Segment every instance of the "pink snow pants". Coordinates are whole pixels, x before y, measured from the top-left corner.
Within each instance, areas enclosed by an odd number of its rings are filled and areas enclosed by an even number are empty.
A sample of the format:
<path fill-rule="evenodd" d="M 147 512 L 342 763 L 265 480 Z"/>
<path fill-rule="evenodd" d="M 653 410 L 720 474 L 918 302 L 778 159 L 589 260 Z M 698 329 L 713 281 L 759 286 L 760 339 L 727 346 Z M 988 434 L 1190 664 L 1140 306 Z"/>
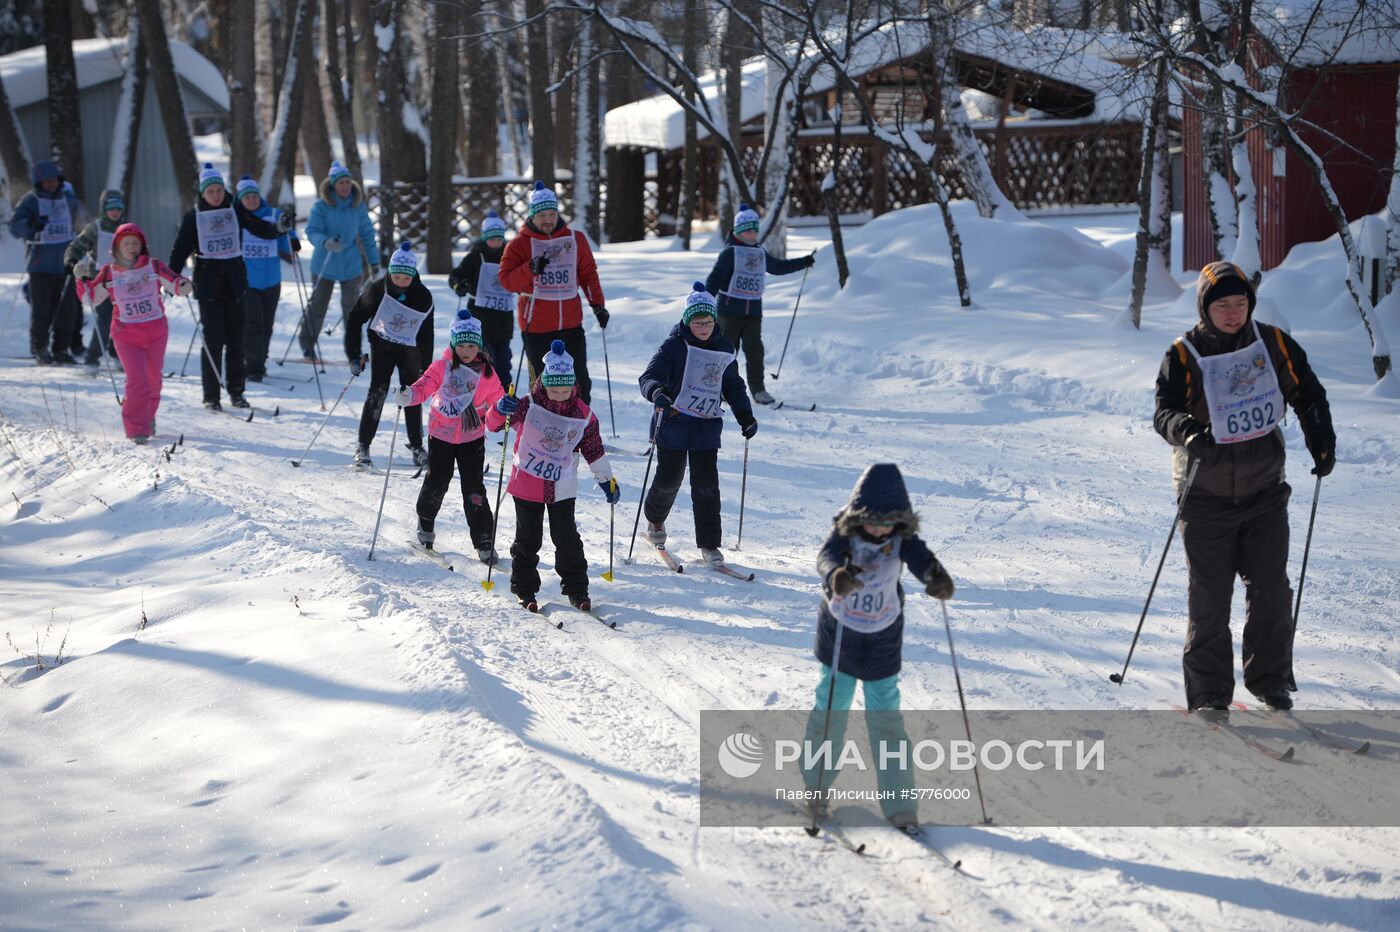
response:
<path fill-rule="evenodd" d="M 112 340 L 126 373 L 126 393 L 122 408 L 122 419 L 127 438 L 153 434 L 151 427 L 159 405 L 162 386 L 162 370 L 168 337 L 168 324 L 165 317 L 153 322 L 121 325 L 114 320 L 112 328 Z"/>

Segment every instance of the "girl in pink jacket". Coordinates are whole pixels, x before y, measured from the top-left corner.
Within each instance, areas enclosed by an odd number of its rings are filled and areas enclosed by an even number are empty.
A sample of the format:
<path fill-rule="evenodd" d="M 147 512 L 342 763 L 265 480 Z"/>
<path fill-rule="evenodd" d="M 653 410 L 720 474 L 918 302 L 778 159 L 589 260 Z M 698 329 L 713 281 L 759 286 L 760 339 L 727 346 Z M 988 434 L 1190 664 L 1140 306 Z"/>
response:
<path fill-rule="evenodd" d="M 427 472 L 417 501 L 418 541 L 431 550 L 435 541 L 434 524 L 456 463 L 470 535 L 480 560 L 490 566 L 499 561 L 492 542 L 493 520 L 483 481 L 485 415 L 504 394 L 499 377 L 483 348 L 482 327 L 466 308 L 461 310 L 452 324 L 449 347 L 410 388 L 400 387 L 395 399 L 401 407 L 415 406 L 431 400 Z"/>
<path fill-rule="evenodd" d="M 168 325 L 161 296 L 162 288 L 170 294 L 189 295 L 194 288 L 190 280 L 176 273 L 164 263 L 149 256 L 144 234 L 135 223 L 125 223 L 113 233 L 112 253 L 113 261 L 103 266 L 89 283 L 93 304 L 97 305 L 111 297 L 113 312 L 110 334 L 126 375 L 126 395 L 121 409 L 126 437 L 138 444 L 146 444 L 155 432 L 155 417 L 160 401 L 163 362 L 168 336 Z"/>
<path fill-rule="evenodd" d="M 581 453 L 610 504 L 618 502 L 620 491 L 604 452 L 598 420 L 578 394 L 573 361 L 562 340 L 554 340 L 543 360 L 542 375 L 527 398 L 504 395 L 487 414 L 487 428 L 495 432 L 509 425 L 518 430 L 508 490 L 516 503 L 516 535 L 512 547 L 511 590 L 527 610 L 538 611 L 537 593 L 541 582 L 537 567 L 546 511 L 555 548 L 555 568 L 561 579 L 561 591 L 575 607 L 590 612 L 587 563 L 575 518 L 578 458 Z"/>

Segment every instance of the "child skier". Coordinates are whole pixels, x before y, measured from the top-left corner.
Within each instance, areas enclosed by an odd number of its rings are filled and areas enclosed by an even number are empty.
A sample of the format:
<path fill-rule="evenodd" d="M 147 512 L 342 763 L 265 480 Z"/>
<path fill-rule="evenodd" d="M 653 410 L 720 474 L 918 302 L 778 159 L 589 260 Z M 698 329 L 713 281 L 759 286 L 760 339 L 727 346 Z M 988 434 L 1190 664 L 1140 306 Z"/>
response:
<path fill-rule="evenodd" d="M 514 325 L 513 314 L 517 297 L 499 282 L 499 265 L 505 249 L 505 225 L 494 210 L 489 210 L 481 224 L 481 238 L 469 248 L 461 261 L 449 275 L 448 284 L 459 297 L 470 295 L 467 306 L 481 322 L 483 348 L 498 371 L 504 373 L 500 381 L 505 385 L 512 371 L 513 358 L 511 346 Z"/>
<path fill-rule="evenodd" d="M 764 389 L 764 349 L 761 336 L 763 294 L 766 274 L 787 275 L 815 265 L 815 254 L 787 260 L 774 258 L 758 245 L 759 215 L 744 203 L 735 215 L 733 230 L 706 281 L 706 290 L 718 296 L 718 311 L 721 329 L 725 339 L 744 350 L 749 389 L 755 402 L 771 405 L 775 399 Z"/>
<path fill-rule="evenodd" d="M 281 289 L 283 262 L 291 263 L 302 245 L 292 229 L 274 241 L 262 238 L 245 229 L 242 233 L 241 247 L 248 278 L 248 287 L 244 297 L 245 313 L 244 349 L 247 381 L 262 382 L 266 377 L 266 365 Z M 236 182 L 235 193 L 239 203 L 253 216 L 276 224 L 283 212 L 268 204 L 261 195 L 257 182 L 246 173 Z"/>
<path fill-rule="evenodd" d="M 908 741 L 899 707 L 898 675 L 901 667 L 904 591 L 898 579 L 906 566 L 924 584 L 927 594 L 946 601 L 955 589 L 948 573 L 917 534 L 919 524 L 897 464 L 873 464 L 860 476 L 849 502 L 834 518 L 834 527 L 820 553 L 818 563 L 823 592 L 814 651 L 821 664 L 822 676 L 805 733 L 809 748 L 819 748 L 824 738 L 838 749 L 844 740 L 845 715 L 850 709 L 857 680 L 863 681 L 867 723 L 873 749 Z M 917 806 L 900 791 L 913 788 L 909 771 L 881 768 L 877 779 L 882 792 L 881 807 L 887 819 L 906 831 L 917 832 Z M 824 792 L 831 787 L 833 772 L 818 768 L 803 771 L 807 788 Z M 818 800 L 813 812 L 825 816 L 824 803 Z"/>
<path fill-rule="evenodd" d="M 169 293 L 187 296 L 194 290 L 193 283 L 149 255 L 144 234 L 136 224 L 128 223 L 117 228 L 113 236 L 111 261 L 100 269 L 91 283 L 93 303 L 100 304 L 110 299 L 112 309 L 111 338 L 126 371 L 126 395 L 122 405 L 122 418 L 126 436 L 137 444 L 146 444 L 155 431 L 155 417 L 160 401 L 164 356 L 168 335 L 168 326 L 160 291 L 163 286 Z"/>
<path fill-rule="evenodd" d="M 723 424 L 721 400 L 729 402 L 745 439 L 753 438 L 758 429 L 735 358 L 735 347 L 715 330 L 715 300 L 698 280 L 686 300 L 682 318 L 658 349 L 639 380 L 642 395 L 658 409 L 654 419 L 653 439 L 657 458 L 657 474 L 642 508 L 647 520 L 646 539 L 663 552 L 667 538 L 664 522 L 672 508 L 689 460 L 696 542 L 706 563 L 715 569 L 724 565 L 724 557 L 718 548 L 721 541 L 720 497 L 717 458 Z"/>
<path fill-rule="evenodd" d="M 12 237 L 25 242 L 28 295 L 31 304 L 30 351 L 38 365 L 71 364 L 76 361 L 69 352 L 73 339 L 71 319 L 62 312 L 62 296 L 65 279 L 63 259 L 82 209 L 57 164 L 48 160 L 38 160 L 31 169 L 32 189 L 21 198 L 10 217 L 8 227 Z"/>
<path fill-rule="evenodd" d="M 64 256 L 64 264 L 75 283 L 92 279 L 99 268 L 113 260 L 112 249 L 115 231 L 122 225 L 125 215 L 125 200 L 122 192 L 108 188 L 101 193 L 100 200 L 102 215 L 85 226 L 68 246 Z M 86 348 L 84 361 L 91 374 L 97 374 L 104 347 L 108 356 L 116 357 L 110 334 L 112 309 L 110 299 L 94 305 L 94 336 Z"/>
<path fill-rule="evenodd" d="M 427 472 L 417 501 L 418 541 L 431 550 L 435 541 L 434 524 L 456 464 L 471 538 L 480 560 L 490 566 L 499 561 L 492 542 L 493 520 L 483 481 L 485 415 L 504 394 L 500 378 L 483 346 L 482 327 L 467 308 L 460 310 L 450 332 L 450 346 L 410 388 L 399 388 L 394 399 L 402 407 L 418 406 L 431 397 Z"/>
<path fill-rule="evenodd" d="M 561 340 L 555 340 L 542 361 L 543 371 L 528 397 L 502 396 L 487 414 L 487 427 L 495 432 L 509 425 L 518 429 L 508 489 L 515 501 L 516 536 L 511 548 L 512 565 L 510 589 L 528 611 L 539 611 L 537 596 L 541 581 L 537 570 L 546 511 L 555 548 L 555 569 L 561 579 L 561 590 L 575 608 L 590 612 L 587 562 L 575 520 L 578 454 L 582 454 L 610 505 L 618 503 L 621 493 L 603 449 L 598 420 L 578 394 L 573 360 Z"/>
<path fill-rule="evenodd" d="M 401 385 L 411 385 L 418 380 L 433 352 L 433 297 L 418 276 L 417 262 L 410 243 L 404 241 L 391 257 L 387 275 L 372 282 L 364 288 L 348 316 L 344 339 L 344 348 L 352 373 L 358 375 L 361 371 L 361 329 L 368 323 L 369 331 L 371 383 L 363 407 L 354 462 L 358 467 L 373 468 L 368 448 L 377 431 L 384 402 L 387 398 L 392 373 L 397 368 Z M 408 407 L 405 419 L 409 445 L 416 466 L 427 466 L 428 456 L 422 445 L 422 425 L 421 406 Z"/>

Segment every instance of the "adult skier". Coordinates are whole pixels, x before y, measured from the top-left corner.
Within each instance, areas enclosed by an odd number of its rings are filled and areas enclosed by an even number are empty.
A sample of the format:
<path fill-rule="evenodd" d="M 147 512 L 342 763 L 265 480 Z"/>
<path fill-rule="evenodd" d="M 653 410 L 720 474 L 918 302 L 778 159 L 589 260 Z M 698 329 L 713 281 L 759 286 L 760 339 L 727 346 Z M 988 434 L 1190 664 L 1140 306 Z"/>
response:
<path fill-rule="evenodd" d="M 24 195 L 15 207 L 8 224 L 10 234 L 25 243 L 29 301 L 31 305 L 30 334 L 30 353 L 39 365 L 76 363 L 70 351 L 73 340 L 72 319 L 61 312 L 65 278 L 64 257 L 81 213 L 81 206 L 66 183 L 57 164 L 49 160 L 38 160 L 31 168 L 32 190 Z"/>
<path fill-rule="evenodd" d="M 305 230 L 306 236 L 314 248 L 310 271 L 314 283 L 308 300 L 306 325 L 299 331 L 299 344 L 305 359 L 314 360 L 317 336 L 323 325 L 332 291 L 339 285 L 341 311 L 347 318 L 364 285 L 363 270 L 368 264 L 371 279 L 379 278 L 381 254 L 378 242 L 360 186 L 342 164 L 333 160 L 326 178 L 320 184 L 319 197 L 310 210 Z"/>
<path fill-rule="evenodd" d="M 248 287 L 245 293 L 245 325 L 244 348 L 248 381 L 262 382 L 266 375 L 266 365 L 282 284 L 282 262 L 292 262 L 301 245 L 292 228 L 275 240 L 262 239 L 245 229 L 242 234 L 242 251 L 248 278 Z M 283 212 L 264 201 L 257 183 L 250 175 L 241 176 L 235 187 L 235 194 L 246 211 L 259 218 L 276 224 Z"/>

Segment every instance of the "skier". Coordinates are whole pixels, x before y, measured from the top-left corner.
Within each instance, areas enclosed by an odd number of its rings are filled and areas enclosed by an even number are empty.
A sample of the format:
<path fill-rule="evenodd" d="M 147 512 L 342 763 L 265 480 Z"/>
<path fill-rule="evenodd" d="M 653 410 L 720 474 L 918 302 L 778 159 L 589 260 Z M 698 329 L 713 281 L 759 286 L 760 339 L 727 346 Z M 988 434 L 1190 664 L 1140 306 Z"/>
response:
<path fill-rule="evenodd" d="M 1296 687 L 1292 665 L 1294 630 L 1291 615 L 1292 590 L 1287 575 L 1289 486 L 1284 478 L 1285 452 L 1280 422 L 1286 402 L 1294 408 L 1314 463 L 1313 474 L 1324 478 L 1334 469 L 1336 440 L 1326 394 L 1300 346 L 1283 330 L 1252 320 L 1257 295 L 1247 276 L 1231 262 L 1213 262 L 1201 270 L 1197 284 L 1198 323 L 1168 348 L 1157 378 L 1154 427 L 1174 447 L 1173 472 L 1179 496 L 1192 463 L 1198 464 L 1182 508 L 1180 526 L 1188 568 L 1188 626 L 1183 661 L 1187 706 L 1215 719 L 1227 716 L 1234 689 L 1230 608 L 1236 574 L 1245 581 L 1247 617 L 1243 632 L 1242 661 L 1246 688 L 1272 709 L 1290 709 Z"/>
<path fill-rule="evenodd" d="M 578 290 L 582 288 L 601 329 L 606 329 L 609 319 L 593 255 L 585 234 L 570 229 L 559 217 L 556 193 L 537 180 L 530 196 L 529 215 L 519 234 L 506 247 L 500 263 L 499 279 L 502 286 L 519 296 L 517 302 L 524 351 L 529 363 L 531 384 L 538 378 L 545 353 L 555 340 L 562 340 L 575 362 L 580 396 L 586 405 L 591 400 L 591 381 L 587 368 L 587 349 Z"/>
<path fill-rule="evenodd" d="M 718 548 L 721 540 L 720 496 L 717 460 L 723 423 L 722 400 L 729 403 L 746 441 L 757 433 L 758 427 L 737 366 L 734 346 L 716 331 L 715 298 L 697 281 L 686 299 L 682 318 L 653 356 L 639 380 L 642 396 L 657 408 L 653 423 L 657 462 L 656 477 L 645 499 L 646 539 L 658 548 L 664 548 L 667 539 L 665 525 L 689 461 L 691 494 L 696 540 L 705 562 L 712 567 L 724 566 L 724 557 Z"/>
<path fill-rule="evenodd" d="M 507 489 L 515 501 L 516 533 L 510 552 L 512 559 L 510 588 L 525 609 L 538 612 L 537 594 L 541 581 L 537 570 L 546 511 L 555 548 L 555 569 L 561 579 L 561 591 L 573 606 L 587 612 L 592 608 L 588 590 L 588 566 L 575 518 L 578 457 L 581 453 L 609 503 L 616 504 L 622 494 L 605 455 L 598 420 L 577 391 L 575 365 L 562 340 L 555 340 L 542 361 L 542 375 L 526 398 L 504 395 L 487 414 L 487 428 L 497 432 L 509 424 L 517 429 L 511 475 Z"/>
<path fill-rule="evenodd" d="M 122 419 L 126 436 L 137 444 L 146 444 L 155 431 L 155 420 L 162 390 L 162 369 L 169 330 L 160 291 L 163 286 L 169 293 L 188 297 L 194 290 L 194 284 L 157 259 L 150 257 L 143 232 L 135 223 L 124 223 L 113 234 L 110 261 L 102 266 L 90 283 L 94 304 L 111 301 L 111 338 L 126 371 L 126 394 L 122 406 Z"/>
<path fill-rule="evenodd" d="M 467 306 L 481 323 L 484 348 L 501 376 L 502 384 L 506 384 L 513 371 L 513 356 L 511 347 L 514 325 L 512 313 L 516 296 L 502 286 L 498 276 L 505 245 L 505 225 L 494 210 L 488 210 L 481 226 L 481 238 L 470 247 L 461 261 L 449 275 L 448 284 L 459 297 L 470 295 Z"/>
<path fill-rule="evenodd" d="M 340 162 L 333 160 L 326 179 L 320 183 L 318 200 L 311 206 L 305 230 L 306 236 L 314 248 L 310 271 L 314 281 L 307 308 L 307 321 L 298 334 L 304 359 L 314 360 L 317 335 L 323 325 L 332 291 L 339 283 L 342 315 L 348 316 L 361 291 L 364 265 L 369 265 L 371 280 L 379 277 L 381 252 L 360 186 Z"/>
<path fill-rule="evenodd" d="M 244 299 L 248 279 L 242 253 L 240 230 L 268 240 L 276 240 L 291 228 L 291 218 L 280 214 L 275 223 L 256 217 L 227 192 L 221 174 L 207 161 L 199 175 L 199 198 L 185 214 L 171 252 L 170 267 L 180 272 L 193 252 L 195 256 L 193 277 L 205 352 L 200 356 L 204 408 L 220 411 L 220 367 L 231 405 L 239 409 L 251 407 L 245 398 L 244 339 L 245 328 Z"/>
<path fill-rule="evenodd" d="M 28 293 L 31 306 L 30 337 L 30 353 L 40 365 L 76 363 L 69 349 L 73 341 L 72 320 L 62 310 L 62 298 L 65 280 L 64 258 L 67 245 L 72 239 L 81 208 L 57 165 L 48 159 L 35 162 L 31 170 L 33 189 L 21 198 L 9 220 L 8 228 L 12 236 L 26 243 L 26 270 L 29 276 Z"/>
<path fill-rule="evenodd" d="M 498 560 L 492 541 L 493 527 L 492 513 L 483 481 L 485 418 L 488 411 L 504 393 L 500 376 L 483 346 L 482 324 L 465 308 L 459 311 L 450 331 L 449 347 L 410 388 L 399 387 L 394 400 L 403 408 L 422 404 L 431 397 L 427 470 L 417 502 L 418 541 L 431 550 L 435 541 L 434 524 L 456 465 L 471 537 L 480 561 L 493 566 Z"/>
<path fill-rule="evenodd" d="M 113 260 L 112 248 L 115 232 L 123 223 L 125 216 L 125 199 L 122 192 L 112 189 L 102 191 L 99 201 L 102 209 L 102 215 L 85 226 L 68 246 L 64 256 L 65 270 L 78 282 L 92 279 L 99 268 Z M 94 334 L 85 350 L 84 362 L 92 374 L 97 374 L 104 344 L 110 357 L 117 358 L 110 333 L 112 311 L 110 299 L 94 305 L 95 327 Z"/>
<path fill-rule="evenodd" d="M 373 468 L 369 447 L 377 431 L 393 372 L 397 368 L 400 385 L 413 385 L 424 372 L 424 361 L 433 356 L 433 297 L 418 275 L 417 260 L 410 243 L 404 241 L 391 256 L 388 274 L 367 285 L 349 312 L 344 335 L 344 348 L 353 375 L 362 373 L 361 330 L 368 322 L 371 382 L 362 411 L 354 463 L 358 467 Z M 428 465 L 428 455 L 422 445 L 422 407 L 408 407 L 405 419 L 408 442 L 416 466 Z"/>
<path fill-rule="evenodd" d="M 772 257 L 758 244 L 759 214 L 744 203 L 735 215 L 732 233 L 719 255 L 706 281 L 706 290 L 718 296 L 719 325 L 725 338 L 744 351 L 749 389 L 755 402 L 768 405 L 776 399 L 764 389 L 764 351 L 761 332 L 765 274 L 788 275 L 815 265 L 815 254 L 787 260 Z"/>
<path fill-rule="evenodd" d="M 293 229 L 274 241 L 261 238 L 245 229 L 242 233 L 242 252 L 248 278 L 248 288 L 245 294 L 245 320 L 244 351 L 248 381 L 262 382 L 266 375 L 266 365 L 281 288 L 282 276 L 281 262 L 291 262 L 302 246 Z M 283 213 L 266 202 L 253 178 L 245 173 L 237 183 L 234 192 L 244 209 L 258 218 L 276 223 Z"/>
<path fill-rule="evenodd" d="M 821 676 L 805 735 L 808 747 L 819 748 L 824 737 L 837 749 L 843 744 L 846 718 L 844 714 L 850 710 L 857 680 L 863 683 L 866 718 L 872 749 L 908 741 L 900 709 L 898 678 L 902 663 L 904 591 L 899 579 L 906 566 L 923 585 L 927 594 L 942 601 L 951 598 L 955 588 L 951 577 L 918 535 L 919 517 L 913 510 L 899 466 L 885 462 L 868 467 L 857 482 L 849 502 L 834 518 L 834 526 L 818 557 L 818 569 L 823 581 L 814 653 L 821 664 Z M 882 811 L 891 824 L 912 833 L 918 828 L 917 803 L 905 797 L 914 784 L 909 770 L 881 767 L 878 774 Z M 803 778 L 808 790 L 829 790 L 835 775 L 828 769 L 806 768 Z M 839 625 L 842 630 L 838 668 L 833 678 L 832 667 Z M 818 798 L 813 814 L 825 817 L 825 803 Z"/>

